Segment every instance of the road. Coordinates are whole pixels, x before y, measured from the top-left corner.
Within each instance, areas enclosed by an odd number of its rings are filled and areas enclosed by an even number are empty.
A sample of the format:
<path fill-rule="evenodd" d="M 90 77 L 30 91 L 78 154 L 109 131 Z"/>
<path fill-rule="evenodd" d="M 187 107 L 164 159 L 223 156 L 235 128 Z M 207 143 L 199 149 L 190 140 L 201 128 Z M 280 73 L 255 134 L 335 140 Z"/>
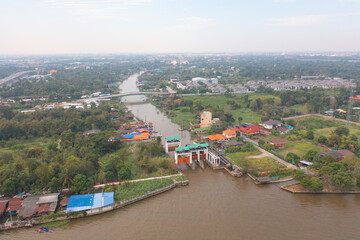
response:
<path fill-rule="evenodd" d="M 297 169 L 297 167 L 289 163 L 274 155 L 263 149 L 258 146 L 255 145 L 255 147 L 265 155 L 281 163 L 289 168 L 296 169 Z"/>
<path fill-rule="evenodd" d="M 329 116 L 318 114 L 307 114 L 303 115 L 299 115 L 290 117 L 282 118 L 282 120 L 286 120 L 302 118 L 307 117 L 322 117 L 329 120 L 334 120 L 341 121 L 347 123 L 347 120 L 343 119 L 341 119 Z M 351 121 L 349 121 L 351 124 L 360 125 L 360 123 Z"/>
<path fill-rule="evenodd" d="M 13 80 L 23 75 L 34 71 L 25 71 L 21 72 L 15 73 L 5 78 L 1 79 L 0 80 L 0 85 L 2 85 L 12 81 Z"/>

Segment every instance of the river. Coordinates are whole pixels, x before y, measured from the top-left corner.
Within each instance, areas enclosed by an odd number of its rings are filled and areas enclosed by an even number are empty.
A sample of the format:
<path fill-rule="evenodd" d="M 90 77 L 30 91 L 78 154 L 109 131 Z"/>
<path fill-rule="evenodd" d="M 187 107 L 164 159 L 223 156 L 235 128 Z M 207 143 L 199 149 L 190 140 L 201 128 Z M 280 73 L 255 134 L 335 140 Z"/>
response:
<path fill-rule="evenodd" d="M 341 240 L 360 239 L 360 195 L 292 194 L 282 190 L 276 185 L 255 185 L 248 177 L 233 178 L 223 170 L 214 171 L 208 168 L 204 169 L 197 168 L 196 170 L 186 169 L 185 173 L 190 181 L 190 186 L 177 188 L 168 192 L 112 212 L 96 216 L 71 221 L 66 230 L 59 228 L 44 234 L 37 234 L 35 228 L 15 230 L 1 233 L 0 239 L 86 239 L 182 239 L 219 239 L 268 240 L 309 239 L 322 240 L 337 239 Z M 153 123 L 156 130 L 165 137 L 182 134 L 183 143 L 191 142 L 189 132 L 179 132 L 177 126 L 161 113 L 157 114 L 156 108 L 148 102 L 137 104 L 127 104 L 134 114 Z M 133 75 L 123 83 L 122 88 L 124 92 L 131 92 L 137 89 L 135 84 L 137 75 Z M 143 96 L 128 97 L 127 102 L 144 100 Z"/>

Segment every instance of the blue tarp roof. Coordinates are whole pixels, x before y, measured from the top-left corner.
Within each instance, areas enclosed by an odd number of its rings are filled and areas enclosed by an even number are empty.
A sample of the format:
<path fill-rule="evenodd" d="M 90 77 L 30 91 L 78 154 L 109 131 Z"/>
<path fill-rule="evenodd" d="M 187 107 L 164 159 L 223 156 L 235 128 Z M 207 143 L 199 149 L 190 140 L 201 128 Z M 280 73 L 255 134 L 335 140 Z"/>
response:
<path fill-rule="evenodd" d="M 134 136 L 130 134 L 126 134 L 128 135 L 122 135 L 123 138 L 132 139 L 134 138 Z"/>
<path fill-rule="evenodd" d="M 114 192 L 109 192 L 107 193 L 86 194 L 82 195 L 74 195 L 70 197 L 66 211 L 66 213 L 72 211 L 70 212 L 75 212 L 87 210 L 97 208 L 103 207 L 114 203 Z"/>
<path fill-rule="evenodd" d="M 74 212 L 81 211 L 91 209 L 93 204 L 94 194 L 84 194 L 82 195 L 73 195 L 69 198 L 68 207 L 67 205 L 66 213 L 72 211 L 70 212 Z"/>

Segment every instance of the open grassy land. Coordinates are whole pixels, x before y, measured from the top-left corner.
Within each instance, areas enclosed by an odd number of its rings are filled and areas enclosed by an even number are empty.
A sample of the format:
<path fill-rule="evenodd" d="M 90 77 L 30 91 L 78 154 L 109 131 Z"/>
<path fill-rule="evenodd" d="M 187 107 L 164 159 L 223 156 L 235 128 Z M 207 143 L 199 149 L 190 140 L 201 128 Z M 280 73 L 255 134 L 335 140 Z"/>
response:
<path fill-rule="evenodd" d="M 34 139 L 18 140 L 13 140 L 5 141 L 1 144 L 0 149 L 0 154 L 5 153 L 15 153 L 20 151 L 24 149 L 29 149 L 37 147 L 42 149 L 44 150 L 47 145 L 51 142 L 51 138 L 32 138 Z"/>
<path fill-rule="evenodd" d="M 307 151 L 312 150 L 316 150 L 314 151 L 321 152 L 327 151 L 329 150 L 321 146 L 314 144 L 312 141 L 304 139 L 303 140 L 297 141 L 288 141 L 290 142 L 286 144 L 285 148 L 277 150 L 279 153 L 285 156 L 290 152 L 294 153 L 301 157 L 303 157 Z"/>
<path fill-rule="evenodd" d="M 274 171 L 281 168 L 285 168 L 285 166 L 284 165 L 277 162 L 271 158 L 269 157 L 256 157 L 256 155 L 260 155 L 261 151 L 254 151 L 252 152 L 244 152 L 228 153 L 227 156 L 231 160 L 237 165 L 243 168 L 244 169 L 249 171 L 253 169 L 256 169 L 260 172 L 269 171 Z"/>
<path fill-rule="evenodd" d="M 304 104 L 302 105 L 298 104 L 300 105 L 295 105 L 288 108 L 291 109 L 292 109 L 296 111 L 297 112 L 304 114 L 308 114 L 309 112 L 309 111 Z"/>
<path fill-rule="evenodd" d="M 155 190 L 169 185 L 172 184 L 172 178 L 166 178 L 164 179 L 157 179 L 138 182 L 127 182 L 120 185 L 116 187 L 115 194 L 115 201 L 117 202 L 127 200 L 138 196 L 150 191 L 154 191 Z"/>
<path fill-rule="evenodd" d="M 306 117 L 297 119 L 295 120 L 298 122 L 298 126 L 301 128 L 314 130 L 315 136 L 329 136 L 337 127 L 342 126 L 346 126 L 346 122 L 330 119 L 326 119 L 322 117 Z M 350 134 L 354 134 L 358 136 L 360 136 L 360 126 L 354 124 L 350 124 Z"/>

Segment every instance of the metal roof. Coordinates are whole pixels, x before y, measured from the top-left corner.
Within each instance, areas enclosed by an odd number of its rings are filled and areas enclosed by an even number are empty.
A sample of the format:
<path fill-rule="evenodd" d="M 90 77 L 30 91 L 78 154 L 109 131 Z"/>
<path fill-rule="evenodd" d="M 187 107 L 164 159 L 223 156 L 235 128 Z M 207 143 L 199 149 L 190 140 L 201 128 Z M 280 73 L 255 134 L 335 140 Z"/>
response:
<path fill-rule="evenodd" d="M 59 199 L 59 193 L 55 193 L 51 194 L 47 194 L 43 196 L 40 197 L 37 203 L 38 204 L 53 203 L 57 203 Z"/>
<path fill-rule="evenodd" d="M 174 137 L 167 137 L 166 140 L 167 142 L 176 141 L 180 141 L 181 139 L 181 137 L 180 136 L 176 136 Z"/>

